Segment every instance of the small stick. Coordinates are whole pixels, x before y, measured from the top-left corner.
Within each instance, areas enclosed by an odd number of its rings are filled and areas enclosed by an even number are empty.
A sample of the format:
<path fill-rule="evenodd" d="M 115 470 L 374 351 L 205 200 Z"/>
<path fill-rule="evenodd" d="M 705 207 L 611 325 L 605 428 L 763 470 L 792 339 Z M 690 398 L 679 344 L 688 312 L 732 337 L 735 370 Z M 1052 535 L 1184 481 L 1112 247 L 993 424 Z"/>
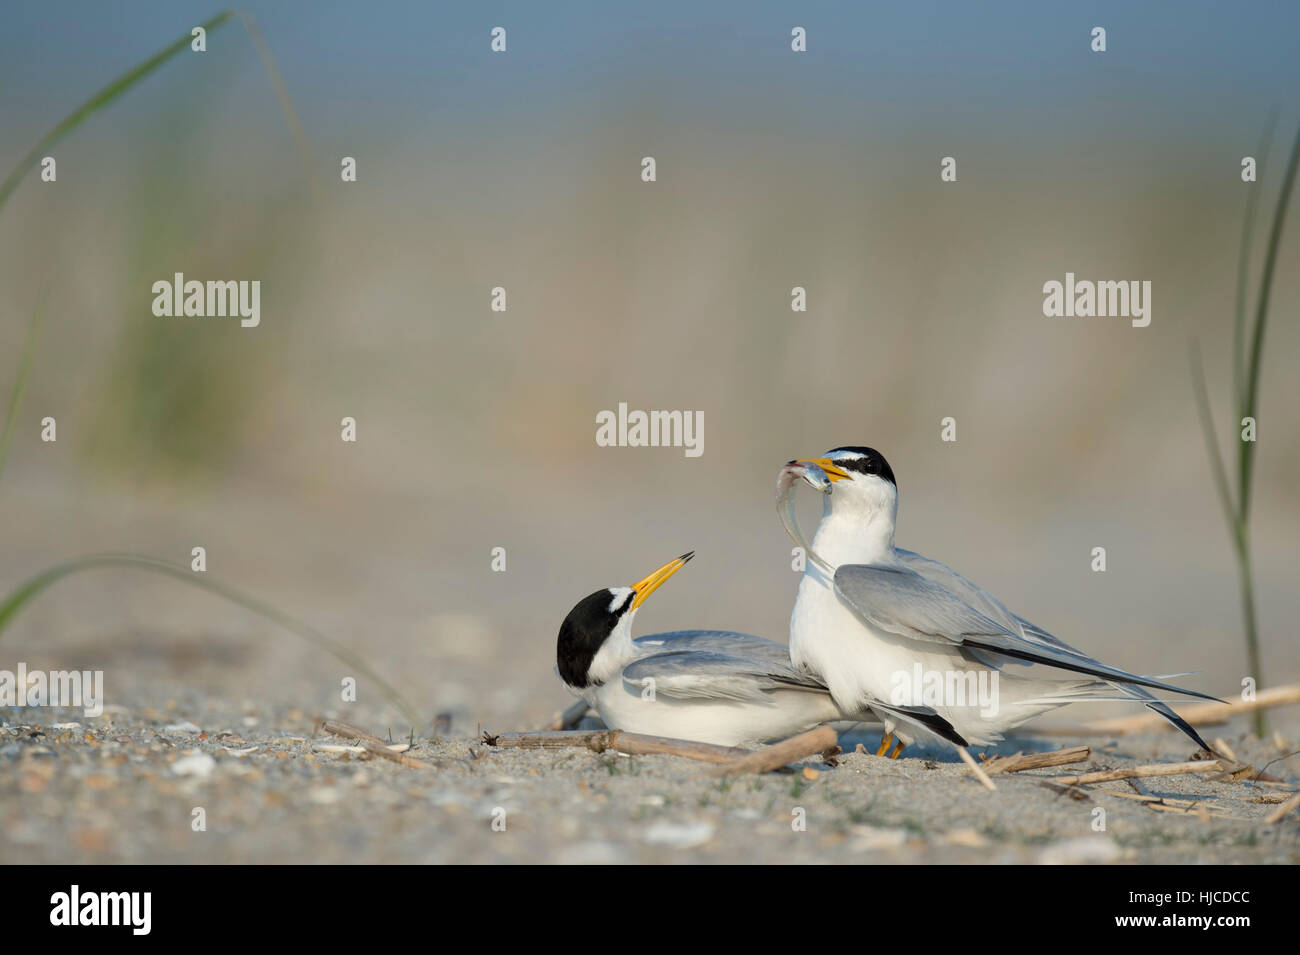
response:
<path fill-rule="evenodd" d="M 1214 725 L 1228 721 L 1231 717 L 1261 709 L 1300 702 L 1300 684 L 1291 684 L 1284 686 L 1260 690 L 1254 701 L 1237 701 L 1225 703 L 1207 703 L 1190 705 L 1184 708 L 1180 715 L 1192 726 Z M 1171 724 L 1158 714 L 1149 712 L 1128 717 L 1112 718 L 1086 723 L 1084 729 L 1091 731 L 1123 733 L 1149 730 L 1155 728 L 1172 728 Z"/>
<path fill-rule="evenodd" d="M 1181 799 L 1170 797 L 1160 797 L 1148 791 L 1130 793 L 1099 786 L 1096 792 L 1121 798 L 1148 803 L 1162 802 L 1167 805 L 1183 808 L 1191 807 L 1197 804 L 1200 800 Z M 1130 779 L 1130 783 L 1135 781 Z"/>
<path fill-rule="evenodd" d="M 561 731 L 574 729 L 586 715 L 590 708 L 586 700 L 579 700 L 562 711 L 556 712 L 546 726 L 542 727 L 539 731 Z"/>
<path fill-rule="evenodd" d="M 963 760 L 971 769 L 974 774 L 980 782 L 987 790 L 996 791 L 997 787 L 993 783 L 985 772 L 971 756 L 964 746 L 957 746 L 956 749 Z"/>
<path fill-rule="evenodd" d="M 506 733 L 484 739 L 491 745 L 507 748 L 539 748 L 546 749 L 584 747 L 598 753 L 610 750 L 637 755 L 674 755 L 714 763 L 724 763 L 739 756 L 749 755 L 750 750 L 627 732 L 619 730 L 595 730 L 591 731 L 553 731 L 530 733 Z"/>
<path fill-rule="evenodd" d="M 1157 800 L 1161 798 L 1157 796 L 1137 778 L 1130 778 L 1125 782 L 1138 794 L 1153 800 Z M 1172 802 L 1178 802 L 1175 798 Z"/>
<path fill-rule="evenodd" d="M 1273 794 L 1261 794 L 1248 801 L 1256 804 L 1275 805 L 1286 802 L 1288 798 L 1288 794 L 1284 793 L 1277 793 Z"/>
<path fill-rule="evenodd" d="M 370 740 L 381 744 L 385 742 L 362 728 L 342 721 L 326 719 L 319 719 L 316 724 L 313 731 L 313 736 L 323 732 L 349 739 Z"/>
<path fill-rule="evenodd" d="M 421 769 L 434 768 L 431 764 L 406 756 L 389 748 L 386 744 L 372 739 L 362 738 L 359 742 L 366 751 L 372 754 L 408 767 Z"/>
<path fill-rule="evenodd" d="M 1196 815 L 1203 819 L 1209 817 L 1247 822 L 1254 821 L 1248 817 L 1233 815 L 1216 808 L 1212 809 L 1202 800 L 1185 800 L 1168 797 L 1158 797 L 1148 791 L 1144 793 L 1128 793 L 1100 787 L 1097 792 L 1121 798 L 1136 800 L 1154 811 Z M 1129 779 L 1130 786 L 1136 784 L 1136 780 Z"/>
<path fill-rule="evenodd" d="M 402 754 L 411 747 L 407 744 L 389 744 L 359 727 L 341 721 L 322 719 L 317 722 L 313 735 L 321 731 L 345 738 L 356 740 L 361 749 L 371 754 L 411 768 L 433 768 L 433 764 L 427 763 Z"/>
<path fill-rule="evenodd" d="M 1266 817 L 1265 824 L 1274 824 L 1279 822 L 1290 813 L 1300 807 L 1300 792 L 1296 792 L 1284 803 Z"/>
<path fill-rule="evenodd" d="M 990 776 L 998 774 L 1020 772 L 1026 770 L 1086 761 L 1090 755 L 1090 748 L 1086 746 L 1077 746 L 1064 748 L 1043 753 L 1024 755 L 1018 753 L 1012 756 L 996 757 L 984 763 L 982 767 L 986 774 Z"/>
<path fill-rule="evenodd" d="M 837 745 L 838 735 L 832 727 L 824 725 L 723 764 L 712 771 L 711 775 L 720 776 L 755 773 L 759 774 L 782 767 L 794 761 L 808 756 L 822 753 L 826 750 Z"/>
<path fill-rule="evenodd" d="M 1203 760 L 1174 764 L 1150 764 L 1112 770 L 1100 771 L 1073 776 L 1052 777 L 1055 782 L 1066 785 L 1081 785 L 1093 783 L 1114 781 L 1132 778 L 1140 778 L 1186 774 L 1202 774 L 1221 771 L 1225 768 L 1220 760 Z"/>

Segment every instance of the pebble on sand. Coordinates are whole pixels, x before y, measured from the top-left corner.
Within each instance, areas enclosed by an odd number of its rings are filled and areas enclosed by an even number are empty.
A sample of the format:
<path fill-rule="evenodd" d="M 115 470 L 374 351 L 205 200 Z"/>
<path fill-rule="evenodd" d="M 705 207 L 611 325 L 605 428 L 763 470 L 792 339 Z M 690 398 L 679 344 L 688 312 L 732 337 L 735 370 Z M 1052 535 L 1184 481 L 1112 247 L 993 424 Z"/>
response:
<path fill-rule="evenodd" d="M 170 767 L 172 773 L 178 776 L 192 776 L 200 778 L 206 778 L 216 769 L 216 760 L 208 753 L 196 752 L 177 759 Z"/>
<path fill-rule="evenodd" d="M 643 838 L 649 844 L 681 849 L 693 848 L 709 841 L 714 836 L 715 828 L 711 823 L 702 822 L 684 823 L 658 822 L 648 827 Z"/>

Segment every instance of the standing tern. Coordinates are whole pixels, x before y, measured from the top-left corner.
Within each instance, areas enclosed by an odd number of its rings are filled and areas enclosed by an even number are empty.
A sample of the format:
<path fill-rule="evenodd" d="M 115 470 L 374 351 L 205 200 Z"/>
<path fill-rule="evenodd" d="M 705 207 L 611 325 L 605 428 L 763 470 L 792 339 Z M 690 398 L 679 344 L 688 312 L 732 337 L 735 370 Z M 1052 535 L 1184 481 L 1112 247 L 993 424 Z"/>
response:
<path fill-rule="evenodd" d="M 1136 699 L 1160 714 L 1204 749 L 1210 749 L 1194 729 L 1148 690 L 1157 689 L 1208 699 L 1216 698 L 1102 664 L 1007 609 L 999 600 L 940 562 L 894 546 L 898 491 L 892 468 L 880 453 L 869 447 L 847 446 L 831 450 L 820 458 L 789 461 L 778 484 L 778 509 L 790 535 L 806 550 L 807 558 L 791 618 L 790 654 L 796 668 L 823 679 L 836 703 L 846 712 L 868 706 L 885 720 L 884 751 L 895 734 L 903 746 L 917 739 L 943 739 L 962 747 L 1001 740 L 1003 732 L 1065 703 L 1102 699 Z M 799 477 L 823 492 L 823 515 L 810 547 L 804 543 L 793 518 L 792 489 Z M 1026 676 L 1003 671 L 1007 664 L 1051 667 L 1052 675 Z M 1120 696 L 1097 697 L 1106 688 Z"/>
<path fill-rule="evenodd" d="M 651 594 L 695 555 L 692 551 L 665 564 L 631 586 L 600 589 L 575 605 L 560 627 L 557 642 L 557 670 L 565 685 L 592 705 L 609 728 L 735 747 L 794 735 L 826 722 L 850 718 L 840 712 L 823 682 L 792 667 L 788 646 L 747 634 L 712 630 L 693 630 L 631 638 L 632 621 L 639 607 Z"/>

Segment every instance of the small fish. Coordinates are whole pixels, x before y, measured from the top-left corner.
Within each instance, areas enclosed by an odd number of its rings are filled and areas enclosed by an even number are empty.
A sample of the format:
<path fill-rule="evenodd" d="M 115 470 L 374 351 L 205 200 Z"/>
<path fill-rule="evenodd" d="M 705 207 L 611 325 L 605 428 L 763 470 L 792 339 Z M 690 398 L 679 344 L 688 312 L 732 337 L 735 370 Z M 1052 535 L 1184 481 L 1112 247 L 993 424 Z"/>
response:
<path fill-rule="evenodd" d="M 825 494 L 832 493 L 832 482 L 826 472 L 818 465 L 809 461 L 796 463 L 792 462 L 786 465 L 784 470 L 789 470 L 795 475 L 802 478 L 808 485 Z"/>
<path fill-rule="evenodd" d="M 796 463 L 792 462 L 782 468 L 778 477 L 776 500 L 777 511 L 782 524 L 794 543 L 802 549 L 812 562 L 829 571 L 829 566 L 814 552 L 799 529 L 795 512 L 793 491 L 800 479 L 824 494 L 831 493 L 832 483 L 824 470 L 816 464 L 809 462 Z"/>

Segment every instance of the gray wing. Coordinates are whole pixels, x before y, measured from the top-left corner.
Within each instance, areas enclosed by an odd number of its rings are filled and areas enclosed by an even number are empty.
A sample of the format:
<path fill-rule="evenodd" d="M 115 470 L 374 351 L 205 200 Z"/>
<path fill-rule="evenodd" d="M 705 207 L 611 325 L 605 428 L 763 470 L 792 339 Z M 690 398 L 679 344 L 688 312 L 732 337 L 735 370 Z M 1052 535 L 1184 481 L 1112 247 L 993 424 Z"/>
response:
<path fill-rule="evenodd" d="M 782 689 L 826 693 L 826 685 L 816 678 L 795 668 L 784 645 L 745 634 L 721 631 L 685 631 L 640 638 L 634 642 L 649 653 L 625 667 L 622 675 L 625 688 L 639 694 L 651 679 L 656 694 L 678 699 L 751 701 L 770 701 L 770 691 Z"/>
<path fill-rule="evenodd" d="M 1072 654 L 1091 662 L 1087 655 L 1010 610 L 992 595 L 944 564 L 911 551 L 899 549 L 895 551 L 904 565 L 930 580 L 944 587 L 968 604 L 1013 633 L 1019 633 L 1027 642 L 1044 644 Z M 1128 698 L 1141 702 L 1165 718 L 1204 748 L 1209 749 L 1198 733 L 1169 707 L 1142 687 L 1118 681 L 1106 682 Z M 1011 662 L 1031 665 L 1036 661 L 1010 657 Z M 1009 659 L 1002 655 L 1002 660 L 984 661 L 995 664 Z"/>
<path fill-rule="evenodd" d="M 867 622 L 882 630 L 918 640 L 961 645 L 970 637 L 1009 636 L 1010 630 L 958 598 L 952 591 L 905 566 L 841 565 L 834 574 L 834 587 L 839 598 Z"/>
<path fill-rule="evenodd" d="M 677 651 L 705 651 L 758 660 L 777 668 L 792 667 L 788 645 L 745 633 L 713 630 L 689 630 L 648 635 L 637 639 L 633 643 L 647 653 Z"/>
<path fill-rule="evenodd" d="M 1212 697 L 1107 666 L 1055 640 L 1047 642 L 1036 634 L 1025 634 L 1018 625 L 1012 629 L 970 605 L 950 589 L 906 566 L 840 565 L 834 576 L 834 588 L 840 600 L 867 622 L 884 631 L 919 640 L 960 646 L 966 649 L 1001 655 L 1010 659 L 1051 666 L 1122 683 L 1149 687 L 1208 699 Z M 986 594 L 987 602 L 1001 606 Z M 975 586 L 960 578 L 969 588 Z M 1011 613 L 1002 606 L 1001 613 Z"/>
<path fill-rule="evenodd" d="M 1014 613 L 992 595 L 946 565 L 911 551 L 899 549 L 895 552 L 906 567 L 949 591 L 968 605 L 1012 633 L 1018 633 L 1029 642 L 1043 643 L 1085 657 L 1083 653 L 1060 640 L 1048 632 Z"/>

